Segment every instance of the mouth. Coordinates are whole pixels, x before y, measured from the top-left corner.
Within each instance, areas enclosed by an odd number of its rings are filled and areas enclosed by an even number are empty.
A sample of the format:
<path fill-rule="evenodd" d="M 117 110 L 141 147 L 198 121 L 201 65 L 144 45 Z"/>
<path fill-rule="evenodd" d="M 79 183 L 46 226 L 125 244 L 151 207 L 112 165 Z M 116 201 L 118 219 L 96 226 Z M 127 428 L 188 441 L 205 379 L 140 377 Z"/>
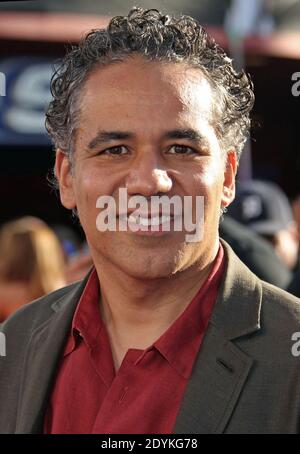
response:
<path fill-rule="evenodd" d="M 143 215 L 139 214 L 128 214 L 119 215 L 119 226 L 121 231 L 128 231 L 135 235 L 150 236 L 154 237 L 168 235 L 174 233 L 176 219 L 182 216 L 176 216 L 172 214 L 161 214 L 163 213 L 148 216 L 148 214 Z"/>
<path fill-rule="evenodd" d="M 130 215 L 126 214 L 127 215 L 120 215 L 119 218 L 121 221 L 138 226 L 147 227 L 156 227 L 164 224 L 169 223 L 174 220 L 174 216 L 172 215 L 164 215 L 162 214 L 146 216 L 129 214 Z"/>

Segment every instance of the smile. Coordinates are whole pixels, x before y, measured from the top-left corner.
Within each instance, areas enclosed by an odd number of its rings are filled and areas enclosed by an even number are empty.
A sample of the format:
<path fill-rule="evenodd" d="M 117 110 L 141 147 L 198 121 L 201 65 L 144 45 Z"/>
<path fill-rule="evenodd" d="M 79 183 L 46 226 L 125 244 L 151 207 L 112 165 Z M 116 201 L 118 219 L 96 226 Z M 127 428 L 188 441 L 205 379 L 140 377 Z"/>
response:
<path fill-rule="evenodd" d="M 123 219 L 127 222 L 130 223 L 137 225 L 140 225 L 144 227 L 158 226 L 169 222 L 173 219 L 173 216 L 165 215 L 158 215 L 150 217 L 148 217 L 129 215 L 130 216 L 125 215 Z"/>

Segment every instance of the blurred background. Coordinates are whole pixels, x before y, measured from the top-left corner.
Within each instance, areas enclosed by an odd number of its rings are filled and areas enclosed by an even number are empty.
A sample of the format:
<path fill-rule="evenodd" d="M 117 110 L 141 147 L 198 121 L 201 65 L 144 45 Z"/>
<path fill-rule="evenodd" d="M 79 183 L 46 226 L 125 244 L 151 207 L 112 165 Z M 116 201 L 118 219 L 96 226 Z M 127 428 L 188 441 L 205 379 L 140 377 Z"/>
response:
<path fill-rule="evenodd" d="M 0 3 L 0 75 L 5 73 L 5 87 L 1 81 L 0 102 L 0 227 L 6 228 L 8 222 L 29 216 L 40 219 L 51 228 L 60 242 L 66 266 L 65 282 L 70 282 L 82 276 L 91 264 L 81 227 L 61 205 L 57 194 L 51 188 L 48 181 L 54 162 L 54 152 L 44 127 L 45 107 L 51 98 L 49 86 L 53 65 L 64 54 L 67 47 L 76 42 L 90 29 L 104 27 L 112 15 L 126 14 L 133 5 L 159 9 L 165 12 L 191 15 L 199 20 L 233 58 L 236 68 L 245 68 L 251 75 L 254 82 L 256 99 L 253 115 L 253 131 L 240 165 L 238 180 L 241 185 L 241 196 L 238 195 L 237 204 L 221 226 L 221 234 L 259 276 L 284 288 L 292 288 L 294 293 L 298 292 L 297 284 L 299 235 L 297 229 L 300 224 L 300 143 L 299 136 L 300 78 L 300 0 L 154 0 L 133 2 L 125 0 L 42 0 L 38 1 L 6 1 Z M 269 196 L 268 190 L 262 189 L 259 181 L 269 184 L 282 194 L 284 206 L 270 213 L 266 207 L 278 200 L 278 195 Z M 273 230 L 268 227 L 267 232 L 257 228 L 255 221 L 263 219 L 273 224 Z M 264 242 L 254 248 L 250 235 Z M 271 249 L 279 261 L 275 267 L 271 254 Z M 254 180 L 254 187 L 243 187 L 250 180 Z M 232 224 L 226 226 L 227 219 L 235 223 L 236 231 Z M 0 251 L 0 260 L 5 261 L 4 253 Z M 1 286 L 1 266 L 0 262 L 0 290 Z M 283 230 L 290 233 L 279 235 Z M 276 271 L 267 272 L 268 267 Z"/>

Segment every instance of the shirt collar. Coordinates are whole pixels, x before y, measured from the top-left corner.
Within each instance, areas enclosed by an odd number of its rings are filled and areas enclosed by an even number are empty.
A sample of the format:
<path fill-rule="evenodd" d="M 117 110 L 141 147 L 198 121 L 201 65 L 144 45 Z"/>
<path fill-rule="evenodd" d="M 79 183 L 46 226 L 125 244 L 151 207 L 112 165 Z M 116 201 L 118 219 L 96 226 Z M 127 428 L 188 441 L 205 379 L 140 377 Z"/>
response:
<path fill-rule="evenodd" d="M 141 361 L 148 351 L 155 349 L 160 353 L 177 372 L 185 378 L 189 377 L 201 342 L 211 315 L 217 295 L 224 268 L 224 252 L 221 243 L 219 249 L 211 270 L 206 280 L 182 314 L 178 317 L 164 334 L 153 344 L 143 351 L 138 357 L 136 364 Z M 79 343 L 81 338 L 85 339 L 88 345 L 92 346 L 96 339 L 99 343 L 99 335 L 101 331 L 105 330 L 100 311 L 100 304 L 94 304 L 100 301 L 100 292 L 98 276 L 95 267 L 89 277 L 74 314 L 71 331 L 72 335 L 68 339 L 64 353 L 64 356 L 72 352 Z"/>
<path fill-rule="evenodd" d="M 71 330 L 71 335 L 69 338 L 64 352 L 64 356 L 72 352 L 76 347 L 82 338 L 85 338 L 88 344 L 90 336 L 90 333 L 98 333 L 104 328 L 100 312 L 100 296 L 98 275 L 94 267 L 85 286 L 76 309 L 73 318 Z M 95 339 L 94 335 L 91 340 Z"/>

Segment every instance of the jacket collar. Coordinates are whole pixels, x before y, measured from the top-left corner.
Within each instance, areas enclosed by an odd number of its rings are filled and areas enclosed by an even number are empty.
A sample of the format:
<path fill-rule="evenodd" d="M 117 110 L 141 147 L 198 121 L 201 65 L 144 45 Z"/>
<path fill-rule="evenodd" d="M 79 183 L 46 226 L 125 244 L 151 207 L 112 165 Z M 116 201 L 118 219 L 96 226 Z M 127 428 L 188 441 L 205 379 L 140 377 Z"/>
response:
<path fill-rule="evenodd" d="M 245 265 L 236 255 L 231 248 L 225 241 L 221 240 L 227 260 L 227 266 L 224 273 L 223 279 L 212 316 L 211 323 L 220 331 L 224 333 L 225 338 L 232 340 L 256 331 L 260 329 L 260 318 L 262 295 L 262 289 L 261 282 Z"/>

